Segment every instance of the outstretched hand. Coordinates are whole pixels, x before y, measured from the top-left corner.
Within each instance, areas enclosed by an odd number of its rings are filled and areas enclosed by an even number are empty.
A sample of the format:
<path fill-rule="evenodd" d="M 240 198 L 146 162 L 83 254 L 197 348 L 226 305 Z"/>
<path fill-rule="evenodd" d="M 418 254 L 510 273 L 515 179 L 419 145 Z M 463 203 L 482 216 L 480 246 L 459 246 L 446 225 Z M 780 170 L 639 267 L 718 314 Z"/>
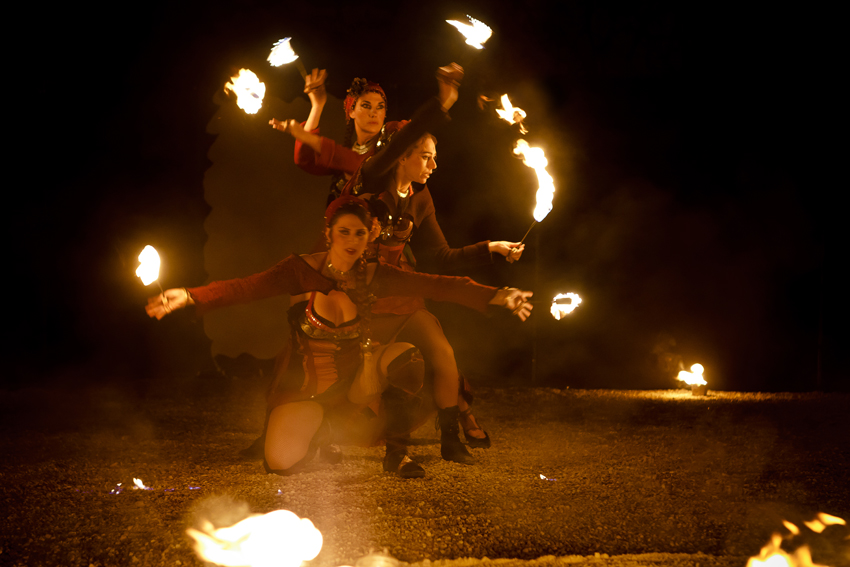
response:
<path fill-rule="evenodd" d="M 162 293 L 148 299 L 148 303 L 145 307 L 147 314 L 151 317 L 160 320 L 166 315 L 175 310 L 184 308 L 188 305 L 195 304 L 186 288 L 175 288 L 166 290 Z"/>
<path fill-rule="evenodd" d="M 529 301 L 534 292 L 520 290 L 516 288 L 503 288 L 498 290 L 496 294 L 490 303 L 496 305 L 501 305 L 507 309 L 511 310 L 512 314 L 516 315 L 523 321 L 527 320 L 531 313 L 533 306 Z"/>
<path fill-rule="evenodd" d="M 290 133 L 293 137 L 298 138 L 299 134 L 303 134 L 305 131 L 302 125 L 295 120 L 288 119 L 282 120 L 273 119 L 268 122 L 272 127 L 280 131 Z"/>
<path fill-rule="evenodd" d="M 525 245 L 521 243 L 502 241 L 491 241 L 489 244 L 489 251 L 492 252 L 498 253 L 506 258 L 507 262 L 512 263 L 519 260 L 525 247 Z"/>

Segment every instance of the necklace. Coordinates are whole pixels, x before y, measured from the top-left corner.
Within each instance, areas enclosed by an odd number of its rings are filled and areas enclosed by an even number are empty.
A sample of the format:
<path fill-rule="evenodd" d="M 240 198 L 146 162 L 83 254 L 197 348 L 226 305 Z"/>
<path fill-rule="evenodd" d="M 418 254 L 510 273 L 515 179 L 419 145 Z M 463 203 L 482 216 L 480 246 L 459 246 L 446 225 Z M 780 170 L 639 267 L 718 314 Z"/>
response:
<path fill-rule="evenodd" d="M 355 141 L 352 150 L 361 155 L 362 155 L 368 152 L 371 146 L 370 141 L 362 145 Z"/>
<path fill-rule="evenodd" d="M 336 268 L 332 265 L 332 262 L 328 258 L 327 267 L 331 274 L 337 279 L 349 280 L 353 275 L 353 268 L 346 271 L 340 270 Z"/>

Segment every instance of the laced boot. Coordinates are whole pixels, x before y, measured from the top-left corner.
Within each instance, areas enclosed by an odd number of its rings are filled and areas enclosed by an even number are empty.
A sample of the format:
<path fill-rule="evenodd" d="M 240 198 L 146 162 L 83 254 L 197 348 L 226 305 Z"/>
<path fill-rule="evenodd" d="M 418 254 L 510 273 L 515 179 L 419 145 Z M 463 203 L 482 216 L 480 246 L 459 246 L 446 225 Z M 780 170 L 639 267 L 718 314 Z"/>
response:
<path fill-rule="evenodd" d="M 413 478 L 422 478 L 426 475 L 423 467 L 409 458 L 407 451 L 407 437 L 395 437 L 386 439 L 386 454 L 383 460 L 383 471 L 396 473 L 402 478 L 408 479 Z"/>
<path fill-rule="evenodd" d="M 458 420 L 460 411 L 457 405 L 451 407 L 438 410 L 438 422 L 441 433 L 441 455 L 444 460 L 456 462 L 469 465 L 474 464 L 474 459 L 465 446 L 459 439 L 459 429 Z"/>

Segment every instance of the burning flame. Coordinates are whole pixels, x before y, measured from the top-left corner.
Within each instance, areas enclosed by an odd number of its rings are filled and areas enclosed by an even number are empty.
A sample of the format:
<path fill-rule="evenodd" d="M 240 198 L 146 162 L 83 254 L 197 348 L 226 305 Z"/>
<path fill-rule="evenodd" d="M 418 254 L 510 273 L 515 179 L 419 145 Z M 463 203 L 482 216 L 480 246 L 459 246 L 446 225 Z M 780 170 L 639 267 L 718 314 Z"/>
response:
<path fill-rule="evenodd" d="M 141 479 L 135 478 L 133 478 L 134 486 L 135 484 L 134 489 L 137 489 L 150 490 L 150 488 L 144 485 L 144 484 Z"/>
<path fill-rule="evenodd" d="M 817 533 L 821 533 L 828 525 L 846 525 L 846 521 L 844 519 L 823 513 L 819 513 L 815 520 L 804 523 L 808 528 Z"/>
<path fill-rule="evenodd" d="M 502 109 L 495 109 L 499 117 L 511 124 L 520 124 L 520 133 L 526 134 L 527 130 L 522 121 L 526 118 L 526 112 L 520 108 L 511 106 L 512 104 L 507 94 L 503 94 L 501 98 Z"/>
<path fill-rule="evenodd" d="M 161 263 L 160 258 L 156 250 L 151 246 L 147 244 L 138 257 L 140 264 L 135 272 L 138 277 L 142 280 L 143 284 L 147 286 L 157 280 Z"/>
<path fill-rule="evenodd" d="M 321 549 L 323 541 L 321 534 L 308 519 L 302 519 L 292 512 L 285 510 L 276 510 L 264 515 L 254 514 L 232 526 L 216 529 L 209 521 L 205 521 L 202 530 L 188 529 L 187 534 L 196 540 L 195 549 L 201 559 L 225 566 L 272 567 L 299 567 L 303 561 L 309 561 L 316 557 Z"/>
<path fill-rule="evenodd" d="M 290 44 L 291 38 L 287 37 L 280 40 L 275 43 L 267 59 L 271 65 L 276 67 L 293 62 L 300 57 L 295 53 Z"/>
<path fill-rule="evenodd" d="M 703 377 L 704 367 L 700 364 L 695 364 L 691 366 L 690 372 L 681 370 L 676 379 L 684 382 L 689 385 L 707 385 L 707 383 Z"/>
<path fill-rule="evenodd" d="M 559 320 L 576 309 L 578 305 L 583 301 L 578 294 L 570 292 L 565 294 L 559 294 L 554 297 L 550 310 L 553 317 L 557 320 Z M 570 299 L 571 303 L 558 303 L 558 301 L 564 299 Z"/>
<path fill-rule="evenodd" d="M 801 545 L 790 553 L 781 548 L 783 541 L 791 541 L 790 546 L 794 545 L 793 538 L 801 534 L 801 530 L 793 523 L 783 520 L 783 524 L 789 531 L 791 535 L 783 537 L 780 533 L 773 533 L 769 542 L 762 548 L 757 556 L 751 557 L 747 563 L 747 567 L 827 567 L 816 563 L 812 560 L 810 547 L 806 544 Z M 847 525 L 844 519 L 820 512 L 815 519 L 803 523 L 815 533 L 821 533 L 829 525 Z"/>
<path fill-rule="evenodd" d="M 231 78 L 232 82 L 228 82 L 224 87 L 235 93 L 237 97 L 237 105 L 247 113 L 252 114 L 256 114 L 262 106 L 262 102 L 265 92 L 265 87 L 264 83 L 260 82 L 256 74 L 247 69 L 240 69 L 237 75 Z"/>
<path fill-rule="evenodd" d="M 542 221 L 552 209 L 552 202 L 555 190 L 553 177 L 545 170 L 548 163 L 543 150 L 541 148 L 531 147 L 525 140 L 521 139 L 516 142 L 514 150 L 515 155 L 521 156 L 525 165 L 535 170 L 537 175 L 539 184 L 536 199 L 536 205 L 533 215 L 537 222 Z"/>
<path fill-rule="evenodd" d="M 445 20 L 451 25 L 457 28 L 466 39 L 466 44 L 481 50 L 485 42 L 489 39 L 492 34 L 492 30 L 485 24 L 467 15 L 470 25 L 456 20 Z"/>

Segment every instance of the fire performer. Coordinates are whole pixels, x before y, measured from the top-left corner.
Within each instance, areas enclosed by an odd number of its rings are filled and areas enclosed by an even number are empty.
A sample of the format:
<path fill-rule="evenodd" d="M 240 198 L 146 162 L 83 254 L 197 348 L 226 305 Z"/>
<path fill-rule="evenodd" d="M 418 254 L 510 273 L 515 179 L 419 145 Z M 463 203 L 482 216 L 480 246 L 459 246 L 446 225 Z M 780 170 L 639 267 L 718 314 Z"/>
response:
<path fill-rule="evenodd" d="M 363 161 L 373 154 L 384 128 L 387 109 L 387 97 L 380 84 L 361 78 L 354 78 L 343 103 L 346 120 L 346 129 L 342 145 L 319 135 L 319 123 L 327 98 L 325 86 L 326 70 L 314 69 L 305 79 L 305 91 L 311 102 L 311 110 L 306 122 L 301 124 L 288 120 L 280 121 L 273 119 L 269 122 L 274 128 L 291 134 L 295 139 L 294 159 L 297 165 L 310 174 L 323 176 L 331 174 L 332 178 L 328 202 L 339 197 L 344 186 Z"/>
<path fill-rule="evenodd" d="M 503 241 L 486 241 L 460 248 L 450 248 L 436 219 L 433 201 L 425 183 L 436 167 L 436 137 L 424 133 L 437 129 L 446 118 L 433 103 L 420 109 L 412 126 L 406 126 L 409 121 L 383 123 L 386 110 L 386 97 L 379 85 L 356 78 L 345 103 L 350 132 L 356 132 L 359 141 L 371 135 L 369 147 L 360 154 L 319 135 L 315 128 L 324 105 L 324 71 L 314 71 L 306 80 L 305 90 L 313 103 L 310 116 L 304 126 L 293 120 L 271 122 L 275 128 L 288 132 L 296 138 L 296 163 L 308 172 L 317 174 L 338 173 L 335 183 L 357 171 L 357 178 L 347 183 L 346 190 L 354 194 L 365 191 L 378 197 L 385 221 L 391 218 L 406 227 L 385 226 L 381 241 L 372 246 L 371 253 L 394 265 L 413 271 L 417 262 L 408 244 L 414 226 L 417 230 L 418 250 L 435 259 L 443 269 L 491 262 L 493 252 L 504 255 L 509 263 L 521 258 L 525 245 Z M 383 300 L 374 306 L 373 313 L 381 315 L 379 326 L 387 337 L 403 331 L 421 350 L 434 371 L 435 400 L 441 413 L 440 424 L 449 420 L 449 415 L 457 414 L 470 447 L 490 447 L 490 437 L 478 424 L 471 411 L 472 391 L 468 384 L 459 374 L 453 351 L 435 317 L 426 311 L 423 301 L 398 298 Z M 443 105 L 447 110 L 457 98 L 457 89 L 464 72 L 458 65 L 440 69 L 438 76 Z M 448 445 L 443 457 L 449 460 L 471 463 L 472 457 L 463 445 Z M 448 435 L 458 428 L 448 425 Z M 383 147 L 373 158 L 377 144 Z M 393 140 L 404 127 L 405 134 Z"/>
<path fill-rule="evenodd" d="M 367 261 L 363 256 L 369 241 L 374 238 L 373 224 L 366 201 L 351 195 L 344 195 L 330 204 L 325 215 L 329 251 L 301 256 L 291 255 L 267 271 L 245 278 L 216 282 L 203 287 L 170 289 L 150 299 L 146 309 L 149 316 L 159 319 L 175 310 L 194 305 L 198 316 L 213 309 L 287 293 L 296 299 L 288 314 L 292 329 L 289 359 L 269 390 L 264 463 L 268 472 L 285 475 L 296 471 L 314 456 L 318 448 L 336 442 L 374 442 L 377 428 L 384 429 L 387 440 L 383 469 L 408 478 L 425 476 L 423 468 L 408 457 L 403 426 L 412 422 L 398 411 L 405 409 L 380 394 L 390 386 L 396 398 L 414 395 L 422 384 L 421 358 L 413 344 L 398 342 L 373 343 L 370 327 L 371 306 L 375 298 L 409 296 L 454 302 L 485 312 L 489 304 L 503 306 L 524 320 L 531 314 L 530 292 L 504 288 L 499 290 L 475 283 L 472 279 L 407 272 L 379 261 Z M 369 404 L 378 408 L 379 419 L 365 421 L 363 409 Z"/>

